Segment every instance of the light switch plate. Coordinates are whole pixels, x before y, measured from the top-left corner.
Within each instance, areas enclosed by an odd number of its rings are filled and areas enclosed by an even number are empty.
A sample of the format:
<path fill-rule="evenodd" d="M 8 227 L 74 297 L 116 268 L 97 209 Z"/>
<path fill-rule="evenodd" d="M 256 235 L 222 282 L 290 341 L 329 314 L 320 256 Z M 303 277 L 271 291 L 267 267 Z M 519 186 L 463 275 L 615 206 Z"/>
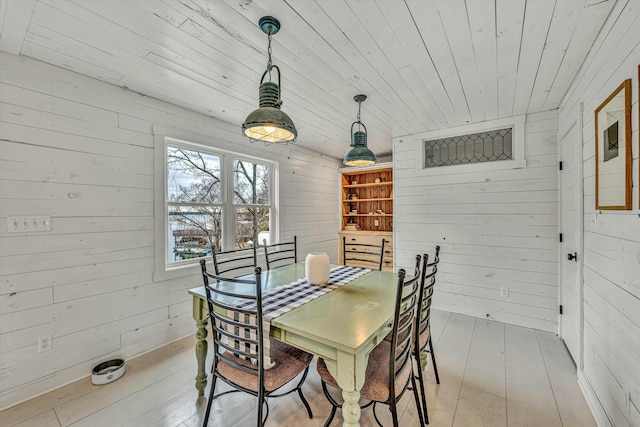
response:
<path fill-rule="evenodd" d="M 36 232 L 51 231 L 51 217 L 47 215 L 42 216 L 32 215 L 27 215 L 23 216 L 11 216 L 7 217 L 7 229 L 8 233 L 27 232 Z"/>

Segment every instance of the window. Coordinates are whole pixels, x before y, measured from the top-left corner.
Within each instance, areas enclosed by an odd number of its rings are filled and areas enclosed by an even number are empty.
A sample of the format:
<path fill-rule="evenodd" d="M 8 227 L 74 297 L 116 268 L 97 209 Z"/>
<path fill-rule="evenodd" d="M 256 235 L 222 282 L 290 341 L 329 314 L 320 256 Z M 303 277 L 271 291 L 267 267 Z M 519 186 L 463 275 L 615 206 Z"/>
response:
<path fill-rule="evenodd" d="M 419 149 L 415 158 L 416 176 L 439 176 L 447 174 L 470 173 L 480 173 L 488 171 L 526 168 L 525 151 L 525 130 L 526 116 L 523 115 L 436 130 L 413 135 L 412 139 Z M 398 138 L 394 143 L 402 144 L 404 139 Z"/>
<path fill-rule="evenodd" d="M 165 137 L 164 151 L 165 165 L 164 199 L 165 225 L 165 269 L 196 263 L 199 258 L 210 255 L 212 246 L 218 251 L 247 248 L 258 244 L 264 239 L 268 241 L 273 228 L 271 220 L 274 212 L 272 183 L 275 164 L 266 160 L 254 158 Z"/>
<path fill-rule="evenodd" d="M 495 130 L 424 141 L 424 168 L 496 161 L 513 159 L 512 146 L 512 127 Z"/>
<path fill-rule="evenodd" d="M 259 247 L 263 239 L 269 241 L 268 234 L 270 227 L 270 195 L 269 186 L 271 169 L 269 165 L 249 161 L 235 160 L 233 171 L 233 182 L 235 221 L 234 244 L 237 249 L 250 247 L 255 241 Z"/>

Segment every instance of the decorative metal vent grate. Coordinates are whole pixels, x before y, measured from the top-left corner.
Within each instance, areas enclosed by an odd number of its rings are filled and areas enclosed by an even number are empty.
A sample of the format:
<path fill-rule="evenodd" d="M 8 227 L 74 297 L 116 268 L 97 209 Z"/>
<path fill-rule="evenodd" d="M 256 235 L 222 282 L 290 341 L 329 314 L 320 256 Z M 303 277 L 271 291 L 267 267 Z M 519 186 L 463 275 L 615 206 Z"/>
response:
<path fill-rule="evenodd" d="M 429 168 L 442 166 L 489 162 L 503 160 L 509 160 L 513 158 L 512 145 L 512 128 L 501 129 L 465 135 L 455 136 L 441 139 L 424 141 L 424 168 Z"/>

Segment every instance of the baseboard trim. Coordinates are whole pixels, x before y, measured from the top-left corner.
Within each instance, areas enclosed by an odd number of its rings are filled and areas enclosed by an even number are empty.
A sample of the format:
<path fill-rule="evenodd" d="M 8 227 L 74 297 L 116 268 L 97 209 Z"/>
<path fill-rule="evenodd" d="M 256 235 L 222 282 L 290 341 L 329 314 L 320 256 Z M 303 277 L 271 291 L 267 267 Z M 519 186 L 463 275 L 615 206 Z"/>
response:
<path fill-rule="evenodd" d="M 587 376 L 582 371 L 578 371 L 577 376 L 578 384 L 584 396 L 594 418 L 598 427 L 613 427 L 613 426 L 602 405 L 598 397 Z"/>
<path fill-rule="evenodd" d="M 6 391 L 0 394 L 0 412 L 30 400 L 51 392 L 75 382 L 80 381 L 91 376 L 90 371 L 95 364 L 108 359 L 117 357 L 129 360 L 142 356 L 166 346 L 174 344 L 182 340 L 193 339 L 194 333 L 174 339 L 167 343 L 162 343 L 141 351 L 135 346 L 133 346 L 125 350 L 111 353 L 63 370 L 33 381 L 18 388 Z"/>

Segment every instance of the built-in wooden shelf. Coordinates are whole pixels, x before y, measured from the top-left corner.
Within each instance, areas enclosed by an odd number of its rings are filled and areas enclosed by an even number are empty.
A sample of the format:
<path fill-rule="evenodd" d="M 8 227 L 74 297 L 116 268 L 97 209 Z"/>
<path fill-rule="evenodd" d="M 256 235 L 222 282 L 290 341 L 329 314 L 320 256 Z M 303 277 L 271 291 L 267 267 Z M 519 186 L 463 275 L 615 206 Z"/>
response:
<path fill-rule="evenodd" d="M 350 199 L 352 200 L 346 199 L 342 201 L 344 202 L 350 202 L 348 203 L 356 202 L 360 202 L 379 201 L 391 201 L 394 199 L 389 197 L 390 198 L 382 198 L 362 199 Z"/>
<path fill-rule="evenodd" d="M 342 170 L 341 198 L 342 202 L 342 229 L 344 230 L 347 224 L 357 224 L 358 231 L 387 232 L 392 232 L 393 208 L 393 175 L 391 167 L 381 167 L 377 165 L 371 168 L 349 170 L 348 168 Z M 359 213 L 350 213 L 356 209 Z"/>
<path fill-rule="evenodd" d="M 362 188 L 373 187 L 386 186 L 393 185 L 393 181 L 388 181 L 384 182 L 380 182 L 378 183 L 372 182 L 374 183 L 357 184 L 353 184 L 343 185 L 343 188 Z"/>
<path fill-rule="evenodd" d="M 393 271 L 394 266 L 393 251 L 393 173 L 390 165 L 376 165 L 370 168 L 342 169 L 341 199 L 342 211 L 342 229 L 339 234 L 339 245 L 340 263 L 342 263 L 342 251 L 343 237 L 347 243 L 359 243 L 380 245 L 383 239 L 385 243 L 382 267 L 383 271 Z M 355 209 L 359 213 L 350 213 Z M 357 227 L 356 231 L 351 227 Z"/>
<path fill-rule="evenodd" d="M 372 217 L 376 216 L 381 217 L 391 217 L 394 215 L 392 214 L 385 214 L 371 213 L 373 214 L 365 213 L 360 213 L 356 214 L 350 213 L 346 213 L 348 214 L 343 214 L 343 216 L 348 217 Z"/>

